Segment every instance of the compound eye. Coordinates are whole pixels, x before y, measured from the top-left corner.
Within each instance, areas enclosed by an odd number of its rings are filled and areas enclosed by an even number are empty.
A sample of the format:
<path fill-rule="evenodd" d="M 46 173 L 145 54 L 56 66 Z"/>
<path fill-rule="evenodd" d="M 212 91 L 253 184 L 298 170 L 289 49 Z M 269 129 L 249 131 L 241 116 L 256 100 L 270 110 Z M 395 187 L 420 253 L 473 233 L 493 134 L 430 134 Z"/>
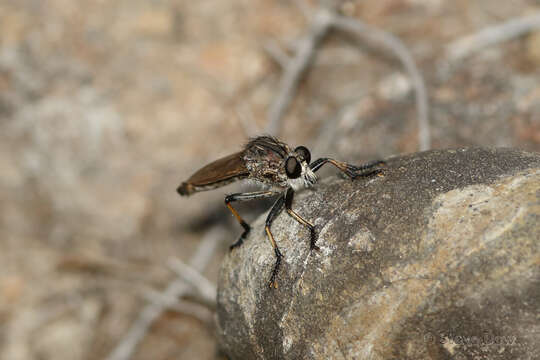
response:
<path fill-rule="evenodd" d="M 285 163 L 285 168 L 286 174 L 289 178 L 293 179 L 298 178 L 301 174 L 302 168 L 300 163 L 296 158 L 291 156 L 292 157 L 288 157 Z"/>
<path fill-rule="evenodd" d="M 305 147 L 304 146 L 300 146 L 293 150 L 309 164 L 311 159 L 310 151 Z"/>

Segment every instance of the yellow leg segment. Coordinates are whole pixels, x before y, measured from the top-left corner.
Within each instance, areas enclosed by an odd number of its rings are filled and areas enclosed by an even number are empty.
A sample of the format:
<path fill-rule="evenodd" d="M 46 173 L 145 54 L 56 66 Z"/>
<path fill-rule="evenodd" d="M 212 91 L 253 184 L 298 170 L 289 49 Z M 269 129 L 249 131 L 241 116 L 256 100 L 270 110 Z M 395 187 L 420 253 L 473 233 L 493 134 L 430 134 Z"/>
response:
<path fill-rule="evenodd" d="M 269 284 L 270 287 L 274 287 L 276 289 L 278 288 L 278 284 L 276 279 L 275 278 L 277 274 L 281 260 L 281 256 L 282 256 L 279 250 L 272 234 L 268 225 L 267 227 L 266 225 L 265 230 L 267 235 L 277 256 L 277 261 L 272 274 L 271 280 Z"/>

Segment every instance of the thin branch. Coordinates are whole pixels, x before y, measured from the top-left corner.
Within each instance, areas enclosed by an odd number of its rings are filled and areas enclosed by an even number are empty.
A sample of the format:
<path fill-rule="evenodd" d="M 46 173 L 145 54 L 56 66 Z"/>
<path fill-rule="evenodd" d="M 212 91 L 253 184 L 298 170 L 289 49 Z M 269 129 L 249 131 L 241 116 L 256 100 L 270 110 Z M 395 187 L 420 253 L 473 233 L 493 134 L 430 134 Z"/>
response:
<path fill-rule="evenodd" d="M 328 10 L 320 9 L 313 18 L 308 34 L 300 41 L 294 56 L 286 65 L 283 76 L 280 81 L 279 89 L 276 97 L 270 107 L 267 114 L 268 123 L 265 129 L 266 133 L 273 135 L 279 135 L 281 127 L 281 121 L 292 100 L 302 78 L 312 61 L 316 50 L 318 46 L 329 30 L 332 15 Z"/>
<path fill-rule="evenodd" d="M 291 60 L 288 54 L 282 50 L 275 40 L 271 39 L 266 41 L 263 47 L 265 51 L 282 69 L 286 69 Z"/>
<path fill-rule="evenodd" d="M 139 343 L 144 337 L 153 323 L 162 313 L 168 306 L 161 303 L 150 303 L 141 312 L 129 330 L 117 346 L 109 355 L 106 360 L 126 360 L 130 359 Z M 219 240 L 224 232 L 223 227 L 216 227 L 208 232 L 204 237 L 196 252 L 192 258 L 190 265 L 195 269 L 202 271 L 210 261 L 218 246 Z M 167 287 L 163 294 L 164 298 L 179 298 L 190 289 L 183 279 L 174 279 Z"/>
<path fill-rule="evenodd" d="M 211 311 L 203 305 L 181 301 L 177 298 L 173 297 L 171 298 L 167 297 L 164 293 L 149 288 L 144 290 L 143 294 L 146 300 L 147 300 L 151 303 L 156 304 L 162 306 L 166 310 L 173 310 L 177 312 L 193 316 L 206 323 L 211 322 L 212 318 Z"/>
<path fill-rule="evenodd" d="M 540 12 L 536 14 L 510 20 L 506 22 L 485 28 L 476 33 L 464 37 L 456 40 L 447 45 L 446 49 L 448 57 L 451 61 L 455 61 L 460 60 L 482 49 L 526 34 L 532 31 L 540 29 Z"/>
<path fill-rule="evenodd" d="M 216 286 L 207 279 L 196 270 L 190 266 L 186 264 L 177 258 L 170 258 L 167 264 L 179 277 L 183 279 L 197 290 L 199 294 L 208 300 L 208 302 L 215 301 L 217 295 L 217 291 Z"/>
<path fill-rule="evenodd" d="M 410 52 L 400 39 L 391 34 L 371 26 L 356 19 L 348 18 L 343 16 L 335 15 L 332 19 L 332 26 L 339 30 L 352 33 L 359 37 L 368 39 L 376 44 L 382 44 L 392 51 L 398 58 L 409 75 L 416 92 L 416 106 L 418 114 L 419 140 L 419 147 L 420 151 L 426 150 L 431 147 L 431 140 L 428 115 L 428 100 L 426 88 L 423 77 L 417 67 L 413 57 Z"/>

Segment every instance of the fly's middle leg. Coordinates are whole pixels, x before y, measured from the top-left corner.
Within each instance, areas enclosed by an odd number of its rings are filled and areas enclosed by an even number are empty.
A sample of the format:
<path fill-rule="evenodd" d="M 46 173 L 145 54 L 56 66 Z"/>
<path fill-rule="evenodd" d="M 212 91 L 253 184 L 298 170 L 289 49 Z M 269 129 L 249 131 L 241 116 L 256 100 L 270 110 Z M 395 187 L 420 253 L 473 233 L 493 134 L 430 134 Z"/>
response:
<path fill-rule="evenodd" d="M 250 224 L 246 223 L 236 210 L 231 204 L 232 202 L 239 201 L 245 201 L 275 196 L 277 193 L 270 191 L 261 191 L 257 192 L 243 193 L 239 193 L 228 195 L 225 199 L 225 204 L 235 217 L 244 230 L 238 240 L 230 246 L 230 250 L 241 245 L 249 233 L 251 229 Z"/>

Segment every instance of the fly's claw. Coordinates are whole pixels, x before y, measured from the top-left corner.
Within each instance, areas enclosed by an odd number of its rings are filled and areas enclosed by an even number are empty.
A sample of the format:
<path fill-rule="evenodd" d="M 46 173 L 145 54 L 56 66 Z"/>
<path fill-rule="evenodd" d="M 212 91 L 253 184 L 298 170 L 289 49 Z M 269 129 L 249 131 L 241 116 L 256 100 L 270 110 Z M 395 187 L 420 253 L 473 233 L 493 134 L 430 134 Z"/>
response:
<path fill-rule="evenodd" d="M 272 288 L 278 289 L 278 285 L 277 281 L 276 281 L 274 276 L 272 276 L 269 282 L 269 287 Z"/>

